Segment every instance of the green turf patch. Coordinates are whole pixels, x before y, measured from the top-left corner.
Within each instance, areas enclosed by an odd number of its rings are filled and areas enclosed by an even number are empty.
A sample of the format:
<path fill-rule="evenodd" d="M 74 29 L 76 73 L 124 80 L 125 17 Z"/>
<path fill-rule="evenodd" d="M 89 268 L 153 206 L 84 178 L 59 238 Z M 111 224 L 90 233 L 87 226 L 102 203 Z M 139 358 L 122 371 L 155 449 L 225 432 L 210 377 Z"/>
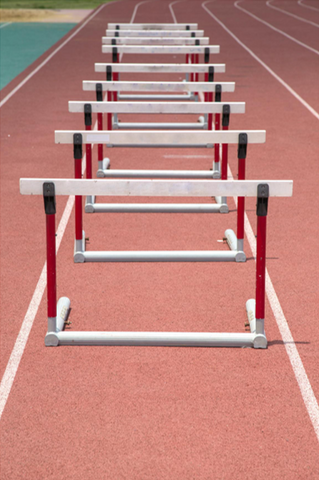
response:
<path fill-rule="evenodd" d="M 77 24 L 73 23 L 13 23 L 0 30 L 0 40 L 1 44 L 0 57 L 0 89 L 5 86 L 53 45 L 72 29 Z"/>

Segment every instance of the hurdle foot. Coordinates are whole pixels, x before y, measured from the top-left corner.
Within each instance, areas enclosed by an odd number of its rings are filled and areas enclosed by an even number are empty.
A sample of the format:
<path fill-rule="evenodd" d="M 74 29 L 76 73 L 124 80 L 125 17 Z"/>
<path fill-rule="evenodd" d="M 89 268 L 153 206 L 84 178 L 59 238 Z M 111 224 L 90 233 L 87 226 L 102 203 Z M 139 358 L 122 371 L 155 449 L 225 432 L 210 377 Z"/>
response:
<path fill-rule="evenodd" d="M 212 177 L 215 179 L 220 179 L 221 177 L 220 172 L 217 170 L 215 170 L 213 169 Z"/>
<path fill-rule="evenodd" d="M 256 319 L 255 313 L 256 309 L 256 304 L 255 299 L 251 299 L 246 302 L 246 308 L 247 316 L 249 323 L 251 333 L 255 335 L 253 341 L 253 348 L 258 348 L 267 349 L 267 339 L 265 335 L 264 328 L 264 319 Z"/>
<path fill-rule="evenodd" d="M 75 239 L 74 252 L 74 263 L 84 263 L 85 261 L 84 252 L 85 254 L 85 233 L 86 232 L 82 231 L 82 239 L 76 240 Z"/>
<path fill-rule="evenodd" d="M 95 211 L 94 207 L 95 199 L 97 197 L 93 196 L 88 196 L 86 197 L 85 208 L 85 212 L 88 213 L 94 213 Z"/>
<path fill-rule="evenodd" d="M 243 240 L 238 240 L 236 235 L 232 229 L 227 229 L 225 232 L 225 238 L 230 249 L 230 250 L 239 252 L 238 253 L 238 260 L 236 256 L 236 261 L 239 262 L 245 262 L 246 260 L 246 256 L 243 250 Z"/>
<path fill-rule="evenodd" d="M 103 160 L 98 162 L 98 166 L 97 177 L 100 178 L 104 178 L 104 171 L 109 169 L 110 167 L 110 159 L 108 158 L 104 158 Z"/>
<path fill-rule="evenodd" d="M 70 302 L 69 298 L 65 297 L 61 297 L 58 301 L 57 306 L 57 316 L 53 318 L 48 318 L 48 331 L 45 337 L 45 346 L 58 346 L 59 344 L 58 333 L 63 331 L 64 327 L 69 315 L 70 311 Z"/>

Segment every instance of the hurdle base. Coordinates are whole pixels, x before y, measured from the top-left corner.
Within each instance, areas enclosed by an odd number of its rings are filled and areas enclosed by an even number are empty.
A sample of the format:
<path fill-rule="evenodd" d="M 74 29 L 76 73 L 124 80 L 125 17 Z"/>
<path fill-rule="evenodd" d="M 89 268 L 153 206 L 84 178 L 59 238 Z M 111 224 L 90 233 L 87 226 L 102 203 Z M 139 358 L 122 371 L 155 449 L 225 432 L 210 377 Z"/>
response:
<path fill-rule="evenodd" d="M 66 297 L 62 297 L 58 300 L 57 307 L 57 316 L 55 317 L 48 318 L 48 331 L 45 337 L 45 346 L 58 346 L 59 342 L 57 335 L 59 332 L 63 331 L 65 323 L 68 318 L 70 310 L 70 299 Z"/>
<path fill-rule="evenodd" d="M 156 203 L 152 204 L 120 204 L 110 203 L 104 204 L 95 203 L 95 197 L 90 197 L 94 200 L 90 203 L 86 203 L 85 208 L 85 213 L 228 213 L 228 206 L 217 204 L 160 204 Z"/>
<path fill-rule="evenodd" d="M 256 309 L 256 303 L 255 299 L 251 299 L 246 302 L 246 310 L 251 332 L 254 336 L 253 347 L 258 348 L 267 349 L 267 339 L 265 335 L 264 326 L 264 319 L 256 319 L 255 313 Z"/>
<path fill-rule="evenodd" d="M 108 158 L 104 158 L 103 160 L 98 162 L 98 166 L 97 177 L 100 178 L 104 178 L 104 171 L 108 170 L 110 167 L 110 159 Z"/>
<path fill-rule="evenodd" d="M 114 178 L 157 178 L 180 179 L 214 179 L 215 172 L 211 170 L 156 170 L 138 170 L 116 169 L 104 169 L 103 172 L 103 177 Z M 102 173 L 99 174 L 102 176 Z"/>
<path fill-rule="evenodd" d="M 243 250 L 243 240 L 241 239 L 238 240 L 236 235 L 232 229 L 227 229 L 225 232 L 225 238 L 230 249 L 230 250 L 235 251 L 242 254 L 239 261 L 244 262 L 246 261 L 246 256 Z"/>

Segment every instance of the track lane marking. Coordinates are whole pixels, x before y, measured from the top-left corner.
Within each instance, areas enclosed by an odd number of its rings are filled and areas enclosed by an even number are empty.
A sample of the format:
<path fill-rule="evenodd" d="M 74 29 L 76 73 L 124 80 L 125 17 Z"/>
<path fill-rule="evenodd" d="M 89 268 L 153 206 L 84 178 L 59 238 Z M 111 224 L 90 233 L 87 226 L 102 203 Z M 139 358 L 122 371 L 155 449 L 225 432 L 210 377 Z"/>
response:
<path fill-rule="evenodd" d="M 281 30 L 278 29 L 267 22 L 263 20 L 251 13 L 247 10 L 240 6 L 238 4 L 244 0 L 238 0 L 234 2 L 234 6 L 238 9 L 242 11 L 253 18 L 261 23 L 265 24 L 267 26 L 278 33 L 279 33 L 286 37 L 292 41 L 309 50 L 318 55 L 319 55 L 319 51 L 309 46 L 298 40 L 286 33 Z"/>
<path fill-rule="evenodd" d="M 317 24 L 315 23 L 298 16 L 287 11 L 279 8 L 273 5 L 272 4 L 273 0 L 269 0 L 265 3 L 268 7 L 281 12 L 298 20 L 309 24 L 315 27 L 319 28 L 319 24 Z"/>
<path fill-rule="evenodd" d="M 315 11 L 319 11 L 319 9 L 318 9 L 315 7 L 304 4 L 302 0 L 299 0 L 298 3 L 298 5 L 302 6 L 302 7 L 311 9 Z"/>
<path fill-rule="evenodd" d="M 5 23 L 4 22 L 1 26 L 0 24 L 0 29 L 5 28 L 7 26 L 11 25 L 12 23 L 13 22 L 9 22 Z"/>
<path fill-rule="evenodd" d="M 300 356 L 279 300 L 269 274 L 268 269 L 266 269 L 266 294 L 279 330 L 289 359 L 297 382 L 306 408 L 318 440 L 319 442 L 319 406 Z M 255 260 L 256 260 L 256 241 L 255 236 L 247 215 L 245 211 L 245 233 Z M 213 14 L 209 11 L 205 4 L 210 2 L 203 2 L 202 6 L 229 34 L 259 62 L 264 65 L 252 51 L 247 47 Z M 230 167 L 228 166 L 229 177 L 234 178 L 231 171 Z M 202 102 L 204 97 L 201 92 L 199 93 Z M 234 198 L 235 203 L 237 207 L 237 199 Z M 277 78 L 275 73 L 275 78 Z"/>
<path fill-rule="evenodd" d="M 207 3 L 210 3 L 210 0 L 202 3 L 202 7 L 214 18 L 216 22 L 220 24 L 236 41 L 240 45 L 259 63 L 280 83 L 312 114 L 319 120 L 319 113 L 313 108 L 283 80 L 266 64 L 251 50 L 242 42 L 240 41 L 238 37 L 229 30 L 206 6 Z"/>

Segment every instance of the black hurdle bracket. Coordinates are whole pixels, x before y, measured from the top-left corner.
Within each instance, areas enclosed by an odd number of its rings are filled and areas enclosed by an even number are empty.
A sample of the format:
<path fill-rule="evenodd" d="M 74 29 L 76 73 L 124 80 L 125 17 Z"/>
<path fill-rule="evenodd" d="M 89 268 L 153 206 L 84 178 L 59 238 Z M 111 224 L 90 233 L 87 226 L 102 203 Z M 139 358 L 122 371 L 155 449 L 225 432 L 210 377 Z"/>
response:
<path fill-rule="evenodd" d="M 82 146 L 83 142 L 82 138 L 82 134 L 76 133 L 73 136 L 73 145 L 74 159 L 82 159 Z"/>
<path fill-rule="evenodd" d="M 85 104 L 84 107 L 84 120 L 85 126 L 91 126 L 92 124 L 92 108 L 91 104 Z"/>
<path fill-rule="evenodd" d="M 107 65 L 106 70 L 106 80 L 108 81 L 112 81 L 112 67 L 111 65 Z"/>
<path fill-rule="evenodd" d="M 45 214 L 47 215 L 51 215 L 56 213 L 56 205 L 55 190 L 55 186 L 53 182 L 44 182 L 43 185 L 43 194 L 44 204 Z"/>
<path fill-rule="evenodd" d="M 208 81 L 210 82 L 214 82 L 214 66 L 209 66 L 208 73 Z"/>
<path fill-rule="evenodd" d="M 257 216 L 267 216 L 268 210 L 269 189 L 269 185 L 267 184 L 259 184 L 257 190 L 257 208 L 256 212 Z"/>
<path fill-rule="evenodd" d="M 223 127 L 227 127 L 229 126 L 230 116 L 230 105 L 226 104 L 227 105 L 223 105 L 222 114 L 222 125 Z"/>
<path fill-rule="evenodd" d="M 96 101 L 103 101 L 103 92 L 102 85 L 101 83 L 97 83 L 96 86 Z"/>
<path fill-rule="evenodd" d="M 217 84 L 215 88 L 215 102 L 221 102 L 222 86 L 219 84 Z"/>
<path fill-rule="evenodd" d="M 241 133 L 239 134 L 238 143 L 238 159 L 245 159 L 247 154 L 248 135 L 245 133 Z"/>

